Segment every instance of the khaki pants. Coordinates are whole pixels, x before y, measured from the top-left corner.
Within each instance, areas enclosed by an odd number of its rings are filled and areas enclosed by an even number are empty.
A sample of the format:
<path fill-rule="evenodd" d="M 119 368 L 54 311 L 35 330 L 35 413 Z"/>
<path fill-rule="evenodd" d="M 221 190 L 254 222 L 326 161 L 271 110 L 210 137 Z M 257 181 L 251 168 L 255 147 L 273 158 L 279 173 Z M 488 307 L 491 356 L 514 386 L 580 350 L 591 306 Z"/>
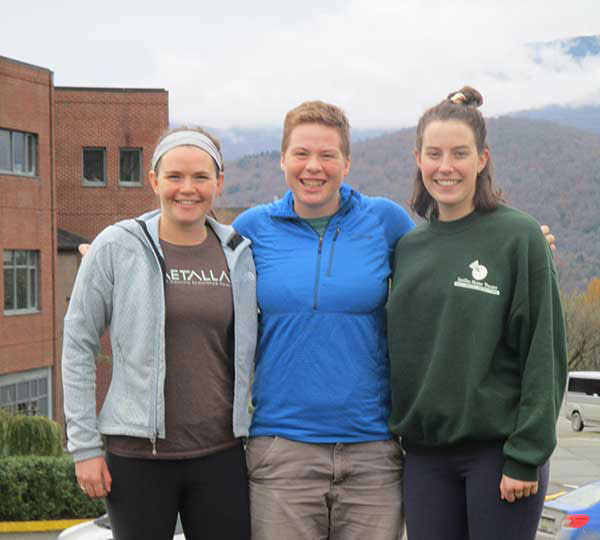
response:
<path fill-rule="evenodd" d="M 301 443 L 278 437 L 257 437 L 249 439 L 246 456 L 249 476 L 252 531 L 252 540 L 397 540 L 402 536 L 403 523 L 401 489 L 403 454 L 397 442 L 393 440 L 359 443 L 313 444 Z"/>

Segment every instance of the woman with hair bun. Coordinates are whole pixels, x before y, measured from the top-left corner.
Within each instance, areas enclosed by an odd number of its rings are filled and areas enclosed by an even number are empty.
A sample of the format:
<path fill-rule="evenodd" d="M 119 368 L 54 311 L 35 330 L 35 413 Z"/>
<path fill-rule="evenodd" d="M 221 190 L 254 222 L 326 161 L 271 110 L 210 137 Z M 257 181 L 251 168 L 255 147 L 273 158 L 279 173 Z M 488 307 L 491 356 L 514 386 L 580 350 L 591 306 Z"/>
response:
<path fill-rule="evenodd" d="M 68 448 L 74 458 L 77 482 L 89 497 L 105 497 L 114 537 L 118 540 L 172 540 L 179 512 L 186 539 L 222 538 L 241 540 L 250 538 L 248 485 L 242 437 L 247 436 L 250 419 L 248 408 L 250 375 L 256 346 L 257 316 L 255 272 L 249 241 L 210 217 L 211 206 L 224 185 L 223 162 L 218 141 L 202 129 L 175 129 L 161 138 L 153 154 L 149 182 L 160 201 L 160 209 L 109 226 L 99 234 L 81 263 L 65 320 L 62 364 Z M 102 333 L 109 327 L 113 354 L 111 384 L 100 413 L 96 416 L 95 363 Z"/>
<path fill-rule="evenodd" d="M 490 152 L 486 143 L 486 123 L 477 108 L 484 101 L 477 90 L 467 86 L 425 112 L 419 121 L 414 152 L 417 168 L 411 206 L 426 221 L 402 237 L 396 246 L 393 284 L 388 303 L 388 333 L 391 367 L 392 409 L 389 428 L 401 437 L 406 453 L 403 494 L 409 540 L 501 540 L 534 540 L 548 482 L 548 460 L 556 444 L 555 426 L 564 390 L 567 370 L 565 328 L 552 254 L 538 224 L 529 216 L 505 205 L 493 185 Z"/>

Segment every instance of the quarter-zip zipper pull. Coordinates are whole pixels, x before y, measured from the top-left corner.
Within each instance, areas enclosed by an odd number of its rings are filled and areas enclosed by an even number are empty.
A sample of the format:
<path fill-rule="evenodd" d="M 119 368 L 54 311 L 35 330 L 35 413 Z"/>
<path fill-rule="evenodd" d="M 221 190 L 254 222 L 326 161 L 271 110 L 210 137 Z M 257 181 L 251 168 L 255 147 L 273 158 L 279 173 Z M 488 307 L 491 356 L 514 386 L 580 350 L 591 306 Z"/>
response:
<path fill-rule="evenodd" d="M 319 243 L 318 247 L 317 260 L 315 282 L 313 296 L 313 310 L 316 310 L 318 305 L 318 292 L 320 273 L 321 256 L 322 252 L 323 239 L 323 235 L 319 235 Z"/>
<path fill-rule="evenodd" d="M 151 437 L 152 449 L 152 455 L 156 456 L 157 455 L 156 444 L 156 433 Z"/>
<path fill-rule="evenodd" d="M 327 276 L 331 276 L 332 272 L 332 267 L 334 254 L 335 244 L 341 230 L 339 226 L 337 226 L 336 229 L 332 242 L 330 253 L 329 263 L 328 265 Z"/>

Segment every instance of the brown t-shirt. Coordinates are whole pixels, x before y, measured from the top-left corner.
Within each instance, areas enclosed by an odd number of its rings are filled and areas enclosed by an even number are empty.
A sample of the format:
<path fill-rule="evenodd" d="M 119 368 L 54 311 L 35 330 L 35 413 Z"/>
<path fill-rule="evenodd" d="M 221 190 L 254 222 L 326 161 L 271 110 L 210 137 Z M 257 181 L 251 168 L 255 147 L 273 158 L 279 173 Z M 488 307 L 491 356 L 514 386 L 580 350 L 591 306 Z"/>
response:
<path fill-rule="evenodd" d="M 152 455 L 152 443 L 147 439 L 115 435 L 107 437 L 107 450 L 120 456 L 166 459 L 180 459 L 204 456 L 233 446 L 239 442 L 233 436 L 232 421 L 234 368 L 233 363 L 233 305 L 230 276 L 220 242 L 213 231 L 208 227 L 208 237 L 202 244 L 195 246 L 180 246 L 161 241 L 167 271 L 166 294 L 166 358 L 165 405 L 166 439 L 156 439 L 156 455 Z"/>

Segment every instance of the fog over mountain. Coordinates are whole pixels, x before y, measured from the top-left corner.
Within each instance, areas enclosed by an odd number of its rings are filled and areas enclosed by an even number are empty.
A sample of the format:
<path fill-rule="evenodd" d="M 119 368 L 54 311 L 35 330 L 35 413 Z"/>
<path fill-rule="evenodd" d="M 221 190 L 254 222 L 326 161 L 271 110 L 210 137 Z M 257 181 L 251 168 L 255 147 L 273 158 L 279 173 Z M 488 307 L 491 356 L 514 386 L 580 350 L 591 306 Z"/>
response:
<path fill-rule="evenodd" d="M 564 58 L 570 59 L 579 65 L 584 62 L 600 61 L 600 36 L 583 36 L 566 39 L 526 44 L 536 65 L 551 64 L 559 76 L 573 65 L 564 62 Z M 546 120 L 560 124 L 600 133 L 600 84 L 594 91 L 582 100 L 511 112 L 511 116 Z M 224 155 L 227 160 L 234 160 L 246 155 L 272 151 L 280 149 L 281 133 L 281 126 L 258 126 L 254 128 L 243 127 L 226 129 L 209 128 L 211 132 L 216 134 L 221 142 Z M 389 129 L 359 129 L 353 128 L 352 137 L 355 142 L 375 137 L 393 131 Z"/>
<path fill-rule="evenodd" d="M 542 42 L 537 42 L 528 44 L 538 62 L 543 62 L 545 52 L 552 49 L 563 52 L 572 58 L 580 61 L 591 56 L 600 56 L 600 35 L 594 35 L 590 36 L 580 36 L 571 38 Z"/>
<path fill-rule="evenodd" d="M 600 80 L 597 89 L 583 101 L 574 101 L 568 104 L 558 104 L 516 112 L 512 115 L 519 117 L 546 120 L 560 124 L 600 133 Z M 579 37 L 548 42 L 530 44 L 532 53 L 538 62 L 543 62 L 548 52 L 554 51 L 558 54 L 563 53 L 580 63 L 586 61 L 600 61 L 600 35 Z"/>

